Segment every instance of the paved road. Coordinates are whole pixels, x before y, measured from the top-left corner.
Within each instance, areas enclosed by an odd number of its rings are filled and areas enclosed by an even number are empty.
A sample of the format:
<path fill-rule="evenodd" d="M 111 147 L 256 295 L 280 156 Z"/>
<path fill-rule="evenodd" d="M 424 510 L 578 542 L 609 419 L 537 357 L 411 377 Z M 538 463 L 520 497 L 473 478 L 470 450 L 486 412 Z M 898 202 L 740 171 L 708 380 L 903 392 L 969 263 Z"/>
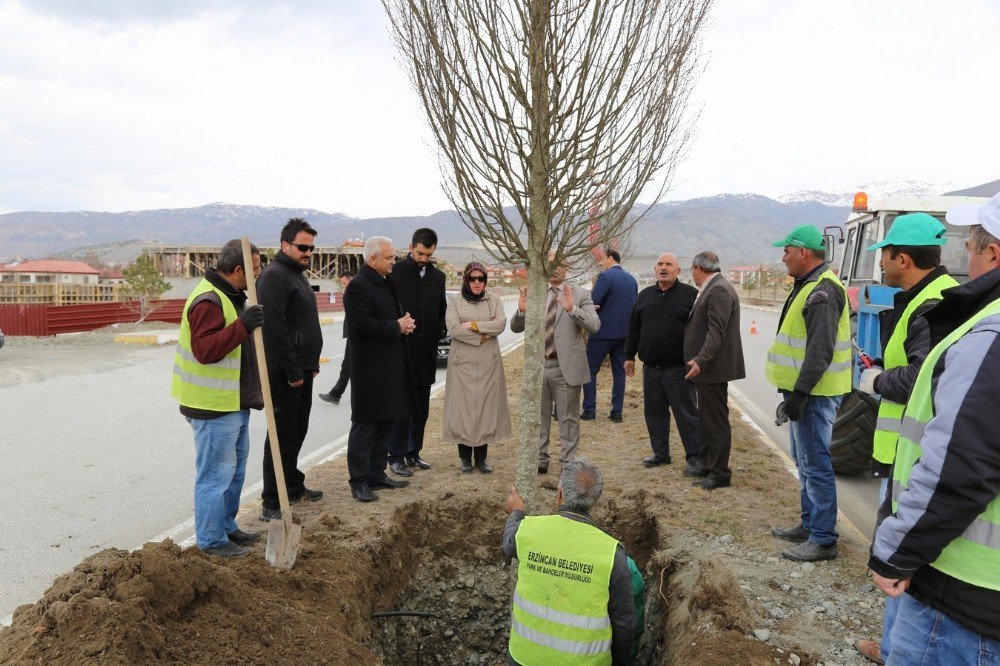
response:
<path fill-rule="evenodd" d="M 19 358 L 17 346 L 5 346 L 0 357 L 0 560 L 3 582 L 0 588 L 0 619 L 6 624 L 16 606 L 37 600 L 54 579 L 88 556 L 108 547 L 131 548 L 168 535 L 181 543 L 192 535 L 194 449 L 191 431 L 168 392 L 175 346 L 132 349 L 117 344 L 79 348 L 64 342 L 47 347 L 26 347 Z M 349 390 L 339 407 L 315 399 L 310 428 L 300 459 L 315 465 L 345 448 L 350 424 Z M 251 452 L 243 501 L 259 499 L 263 444 L 267 425 L 262 413 L 254 412 L 251 418 Z M 335 382 L 344 350 L 340 322 L 324 327 L 324 356 L 331 358 L 316 379 L 316 391 L 327 391 Z M 521 337 L 508 331 L 500 337 L 501 346 L 513 343 Z M 511 299 L 504 304 L 512 311 L 517 303 Z M 443 366 L 437 378 L 443 386 Z"/>
<path fill-rule="evenodd" d="M 774 425 L 775 408 L 780 400 L 776 391 L 767 381 L 764 374 L 764 359 L 776 332 L 780 310 L 775 308 L 759 308 L 744 306 L 741 315 L 742 337 L 748 375 L 746 379 L 732 384 L 730 393 L 748 415 L 763 431 L 790 456 L 788 426 L 778 427 Z M 870 535 L 874 528 L 875 513 L 877 507 L 878 481 L 863 475 L 854 477 L 838 476 L 837 484 L 839 509 L 866 535 Z M 791 510 L 785 521 L 793 525 L 797 513 Z M 757 335 L 748 333 L 754 319 L 756 323 Z M 780 522 L 781 518 L 776 516 L 776 522 Z"/>

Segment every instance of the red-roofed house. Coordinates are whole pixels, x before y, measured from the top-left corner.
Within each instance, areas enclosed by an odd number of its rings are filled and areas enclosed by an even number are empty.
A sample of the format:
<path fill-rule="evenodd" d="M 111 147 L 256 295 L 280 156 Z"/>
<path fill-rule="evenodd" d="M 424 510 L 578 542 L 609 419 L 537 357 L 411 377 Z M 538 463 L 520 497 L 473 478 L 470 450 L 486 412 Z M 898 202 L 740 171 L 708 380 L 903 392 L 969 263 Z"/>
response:
<path fill-rule="evenodd" d="M 99 271 L 81 261 L 63 260 L 34 260 L 0 267 L 0 282 L 5 283 L 32 284 L 45 284 L 49 283 L 68 284 L 99 284 Z"/>

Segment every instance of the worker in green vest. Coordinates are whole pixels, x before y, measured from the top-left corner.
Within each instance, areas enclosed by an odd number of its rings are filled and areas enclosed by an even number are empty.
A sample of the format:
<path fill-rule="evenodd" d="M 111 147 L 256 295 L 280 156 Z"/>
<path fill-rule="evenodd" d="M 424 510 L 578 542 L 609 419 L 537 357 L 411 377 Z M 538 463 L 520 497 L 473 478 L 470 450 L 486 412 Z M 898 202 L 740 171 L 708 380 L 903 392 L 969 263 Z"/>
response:
<path fill-rule="evenodd" d="M 595 526 L 590 514 L 603 489 L 603 478 L 598 468 L 584 458 L 576 458 L 564 464 L 557 492 L 558 514 L 526 517 L 524 504 L 516 489 L 512 489 L 507 501 L 508 519 L 505 526 L 502 547 L 504 555 L 518 559 L 517 580 L 513 598 L 507 663 L 525 666 L 615 665 L 631 663 L 635 613 L 632 579 L 625 550 L 619 542 Z"/>
<path fill-rule="evenodd" d="M 258 540 L 261 535 L 242 531 L 236 523 L 249 449 L 249 409 L 263 409 L 263 397 L 253 346 L 252 331 L 263 323 L 262 306 L 245 307 L 247 281 L 241 240 L 233 240 L 223 245 L 215 268 L 208 269 L 187 300 L 183 309 L 173 373 L 171 392 L 194 432 L 196 469 L 194 497 L 195 533 L 197 546 L 206 553 L 223 557 L 247 555 L 247 546 Z M 254 277 L 261 271 L 259 250 L 251 245 Z"/>
<path fill-rule="evenodd" d="M 942 300 L 924 315 L 930 331 L 932 349 L 924 361 L 905 407 L 894 463 L 891 491 L 887 500 L 891 514 L 878 525 L 869 562 L 875 585 L 899 602 L 890 637 L 889 664 L 1000 664 L 1000 376 L 1000 193 L 984 205 L 949 209 L 946 220 L 952 224 L 972 226 L 967 242 L 969 283 L 943 291 Z"/>
<path fill-rule="evenodd" d="M 942 290 L 958 284 L 941 264 L 941 248 L 946 242 L 946 227 L 928 213 L 912 213 L 896 217 L 884 240 L 867 247 L 868 251 L 881 250 L 881 264 L 884 285 L 903 289 L 893 295 L 893 307 L 879 313 L 882 357 L 861 373 L 859 390 L 869 394 L 881 396 L 874 439 L 872 476 L 881 479 L 880 505 L 887 490 L 905 403 L 924 359 L 930 351 L 930 334 L 928 326 L 922 315 L 940 300 Z M 867 659 L 882 664 L 890 651 L 889 639 L 897 602 L 889 597 L 884 608 L 882 643 L 861 639 L 854 645 Z"/>
<path fill-rule="evenodd" d="M 802 225 L 792 230 L 787 237 L 772 244 L 784 248 L 783 261 L 794 283 L 781 314 L 775 339 L 768 352 L 765 370 L 767 379 L 784 397 L 785 412 L 790 422 L 791 453 L 799 472 L 801 510 L 799 523 L 789 528 L 773 527 L 772 535 L 798 545 L 781 551 L 782 557 L 801 562 L 834 559 L 837 555 L 837 491 L 830 450 L 833 423 L 843 396 L 852 390 L 852 366 L 849 311 L 845 288 L 826 263 L 826 246 L 823 234 L 813 225 Z"/>

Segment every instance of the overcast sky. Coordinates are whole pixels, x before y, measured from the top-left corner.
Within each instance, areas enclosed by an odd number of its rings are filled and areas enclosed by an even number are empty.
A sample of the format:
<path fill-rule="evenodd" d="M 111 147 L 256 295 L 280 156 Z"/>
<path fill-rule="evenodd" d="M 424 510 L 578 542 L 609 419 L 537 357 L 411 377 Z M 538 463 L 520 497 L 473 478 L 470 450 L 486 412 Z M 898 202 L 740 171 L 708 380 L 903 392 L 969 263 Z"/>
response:
<path fill-rule="evenodd" d="M 441 191 L 437 163 L 417 100 L 395 60 L 380 2 L 371 0 L 0 0 L 0 210 L 128 210 L 193 206 L 214 202 L 314 208 L 362 217 L 427 214 L 449 207 Z M 891 0 L 825 3 L 778 0 L 718 0 L 704 43 L 709 59 L 694 98 L 701 115 L 696 137 L 668 198 L 679 199 L 728 192 L 753 192 L 775 196 L 802 189 L 840 190 L 877 180 L 919 180 L 968 186 L 1000 178 L 997 74 L 1000 70 L 1000 1 Z"/>

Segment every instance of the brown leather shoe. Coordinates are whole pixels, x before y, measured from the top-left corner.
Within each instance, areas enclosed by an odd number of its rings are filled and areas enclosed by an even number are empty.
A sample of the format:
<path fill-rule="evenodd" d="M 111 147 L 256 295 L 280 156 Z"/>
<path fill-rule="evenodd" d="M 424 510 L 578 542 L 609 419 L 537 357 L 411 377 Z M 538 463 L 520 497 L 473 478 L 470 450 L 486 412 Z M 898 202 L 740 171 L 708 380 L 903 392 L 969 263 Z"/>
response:
<path fill-rule="evenodd" d="M 860 639 L 854 643 L 854 646 L 862 656 L 872 662 L 879 664 L 884 664 L 881 654 L 880 642 L 864 639 Z"/>

